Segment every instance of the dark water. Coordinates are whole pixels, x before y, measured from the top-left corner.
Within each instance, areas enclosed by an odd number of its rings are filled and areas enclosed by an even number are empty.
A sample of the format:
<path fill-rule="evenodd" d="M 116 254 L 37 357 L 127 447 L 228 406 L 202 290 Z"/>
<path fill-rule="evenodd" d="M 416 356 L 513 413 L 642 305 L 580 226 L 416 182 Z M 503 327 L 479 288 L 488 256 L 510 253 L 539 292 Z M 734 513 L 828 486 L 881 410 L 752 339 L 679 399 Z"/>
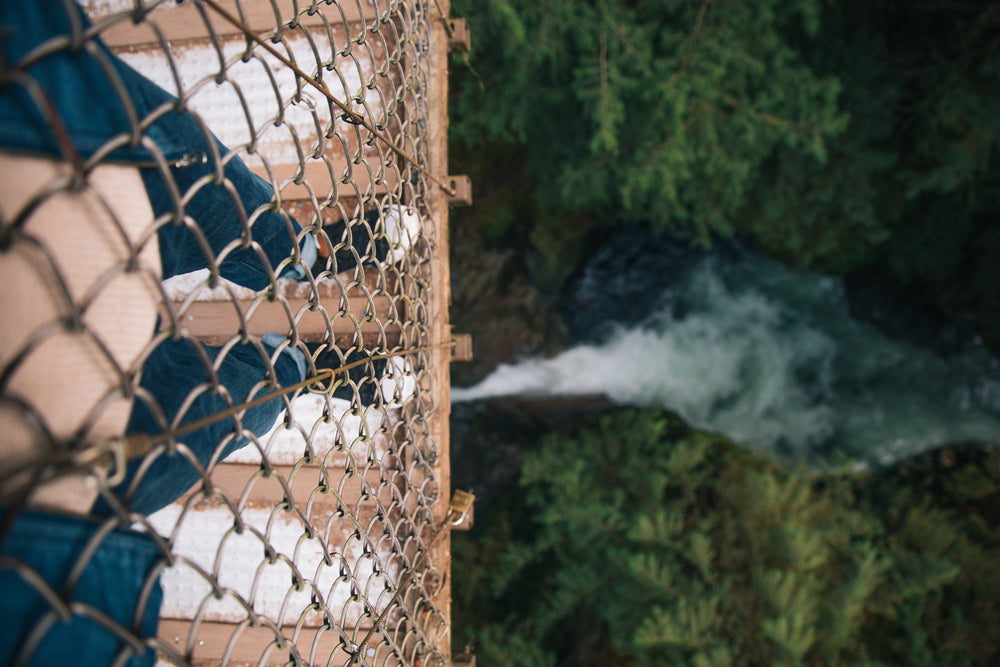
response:
<path fill-rule="evenodd" d="M 660 405 L 675 411 L 696 428 L 724 433 L 744 446 L 779 454 L 823 459 L 837 452 L 866 463 L 889 464 L 939 445 L 963 442 L 1000 443 L 1000 364 L 973 340 L 956 343 L 954 332 L 936 329 L 936 323 L 898 319 L 896 330 L 914 334 L 894 337 L 852 313 L 840 279 L 797 272 L 732 245 L 704 253 L 661 239 L 630 233 L 618 235 L 600 248 L 571 288 L 566 317 L 579 344 L 554 358 L 528 360 L 499 368 L 479 385 L 452 392 L 456 403 L 498 396 L 605 396 L 617 405 Z"/>

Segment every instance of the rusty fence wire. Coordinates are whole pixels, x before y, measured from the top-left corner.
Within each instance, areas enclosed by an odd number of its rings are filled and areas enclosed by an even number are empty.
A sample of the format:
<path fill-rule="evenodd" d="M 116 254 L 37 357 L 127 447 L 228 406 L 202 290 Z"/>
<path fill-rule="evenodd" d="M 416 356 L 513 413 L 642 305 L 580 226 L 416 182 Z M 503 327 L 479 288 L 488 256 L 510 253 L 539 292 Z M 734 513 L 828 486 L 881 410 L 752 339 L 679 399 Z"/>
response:
<path fill-rule="evenodd" d="M 387 0 L 8 0 L 0 5 L 0 508 L 0 663 L 15 665 L 140 664 L 450 665 L 447 529 L 464 511 L 448 507 L 446 367 L 451 345 L 446 324 L 445 199 L 454 185 L 439 173 L 434 71 L 430 63 L 442 3 Z"/>

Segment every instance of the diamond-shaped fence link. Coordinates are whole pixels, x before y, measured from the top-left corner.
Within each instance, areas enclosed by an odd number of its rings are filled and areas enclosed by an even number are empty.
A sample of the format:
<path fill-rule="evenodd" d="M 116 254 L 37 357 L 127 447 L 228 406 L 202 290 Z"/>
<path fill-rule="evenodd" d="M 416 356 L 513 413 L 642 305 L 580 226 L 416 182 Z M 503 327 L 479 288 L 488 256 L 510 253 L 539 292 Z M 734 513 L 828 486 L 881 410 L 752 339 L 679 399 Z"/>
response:
<path fill-rule="evenodd" d="M 10 0 L 0 4 L 0 554 L 0 663 L 13 665 L 194 664 L 449 665 L 447 407 L 446 223 L 439 100 L 432 98 L 445 67 L 432 65 L 442 6 L 407 0 Z"/>

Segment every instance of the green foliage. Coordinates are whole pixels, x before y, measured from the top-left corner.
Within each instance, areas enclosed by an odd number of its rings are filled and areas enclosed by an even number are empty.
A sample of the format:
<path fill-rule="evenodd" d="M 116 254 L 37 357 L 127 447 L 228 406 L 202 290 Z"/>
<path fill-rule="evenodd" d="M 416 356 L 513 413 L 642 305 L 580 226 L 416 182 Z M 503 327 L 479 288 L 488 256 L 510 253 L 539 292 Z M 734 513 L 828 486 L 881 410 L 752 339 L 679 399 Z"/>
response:
<path fill-rule="evenodd" d="M 868 477 L 806 475 L 789 472 L 718 437 L 690 431 L 674 416 L 660 411 L 624 411 L 604 416 L 570 435 L 547 436 L 523 463 L 521 535 L 503 533 L 511 540 L 486 567 L 492 578 L 492 619 L 473 634 L 484 664 L 527 664 L 521 655 L 531 655 L 537 664 L 639 665 L 874 664 L 993 664 L 1000 655 L 995 648 L 970 651 L 968 644 L 982 633 L 994 637 L 1000 630 L 997 598 L 969 605 L 986 576 L 997 587 L 1000 539 L 983 531 L 981 522 L 894 483 L 872 484 Z M 979 478 L 973 499 L 982 500 L 987 483 Z M 984 571 L 970 572 L 968 567 L 990 562 Z M 498 552 L 497 542 L 486 542 L 486 551 Z M 980 467 L 979 476 L 990 476 L 990 468 Z"/>
<path fill-rule="evenodd" d="M 531 2 L 527 0 L 492 0 L 467 4 L 456 2 L 453 10 L 469 18 L 475 39 L 472 66 L 456 83 L 458 93 L 452 101 L 452 140 L 479 149 L 492 140 L 525 145 L 527 176 L 535 182 L 537 197 L 558 215 L 584 211 L 616 218 L 641 220 L 706 241 L 713 233 L 731 233 L 733 216 L 744 204 L 755 170 L 778 147 L 823 162 L 828 139 L 842 133 L 848 120 L 837 104 L 840 86 L 835 76 L 821 76 L 803 62 L 789 35 L 810 41 L 819 29 L 818 0 L 712 3 L 668 2 L 625 3 L 618 0 Z"/>
<path fill-rule="evenodd" d="M 781 146 L 761 165 L 752 187 L 755 197 L 749 199 L 738 220 L 736 228 L 762 248 L 793 265 L 816 270 L 845 272 L 871 261 L 891 235 L 893 223 L 899 219 L 903 206 L 902 186 L 895 173 L 901 157 L 889 140 L 895 127 L 894 113 L 902 91 L 892 72 L 883 37 L 863 26 L 829 31 L 823 45 L 814 49 L 814 58 L 836 73 L 844 88 L 839 103 L 850 118 L 847 130 L 828 146 L 827 158 L 823 163 Z M 878 90 L 879 104 L 872 104 L 872 90 Z"/>
<path fill-rule="evenodd" d="M 513 667 L 556 667 L 556 658 L 554 654 L 515 632 L 510 632 L 501 626 L 493 626 L 484 629 L 477 637 L 476 654 L 478 664 L 489 665 L 501 665 Z"/>
<path fill-rule="evenodd" d="M 922 290 L 945 315 L 967 321 L 997 350 L 1000 308 L 993 292 L 1000 252 L 993 230 L 1000 198 L 1000 15 L 990 3 L 871 3 L 860 0 L 732 2 L 598 0 L 534 2 L 527 0 L 464 0 L 453 2 L 453 11 L 468 18 L 474 37 L 472 54 L 455 65 L 452 81 L 451 142 L 463 150 L 484 154 L 519 147 L 518 163 L 503 163 L 503 178 L 521 180 L 484 201 L 478 216 L 491 230 L 499 218 L 507 236 L 534 250 L 529 265 L 542 285 L 557 288 L 571 275 L 585 248 L 610 226 L 637 221 L 705 244 L 718 235 L 738 234 L 760 250 L 801 268 L 841 274 L 883 265 L 892 281 Z M 478 187 L 493 179 L 488 169 L 474 175 Z"/>

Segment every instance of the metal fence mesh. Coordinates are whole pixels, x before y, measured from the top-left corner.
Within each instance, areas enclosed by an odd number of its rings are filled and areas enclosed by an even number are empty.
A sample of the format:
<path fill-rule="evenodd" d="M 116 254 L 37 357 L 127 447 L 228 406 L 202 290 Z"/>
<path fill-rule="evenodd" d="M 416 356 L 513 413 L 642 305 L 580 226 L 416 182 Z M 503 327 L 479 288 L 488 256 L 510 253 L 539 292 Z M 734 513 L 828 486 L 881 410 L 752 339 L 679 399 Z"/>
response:
<path fill-rule="evenodd" d="M 447 550 L 447 364 L 445 210 L 434 131 L 438 106 L 430 62 L 441 6 L 390 0 L 77 0 L 14 0 L 0 8 L 0 214 L 0 363 L 1 614 L 11 621 L 0 634 L 0 660 L 5 664 L 449 664 Z"/>

